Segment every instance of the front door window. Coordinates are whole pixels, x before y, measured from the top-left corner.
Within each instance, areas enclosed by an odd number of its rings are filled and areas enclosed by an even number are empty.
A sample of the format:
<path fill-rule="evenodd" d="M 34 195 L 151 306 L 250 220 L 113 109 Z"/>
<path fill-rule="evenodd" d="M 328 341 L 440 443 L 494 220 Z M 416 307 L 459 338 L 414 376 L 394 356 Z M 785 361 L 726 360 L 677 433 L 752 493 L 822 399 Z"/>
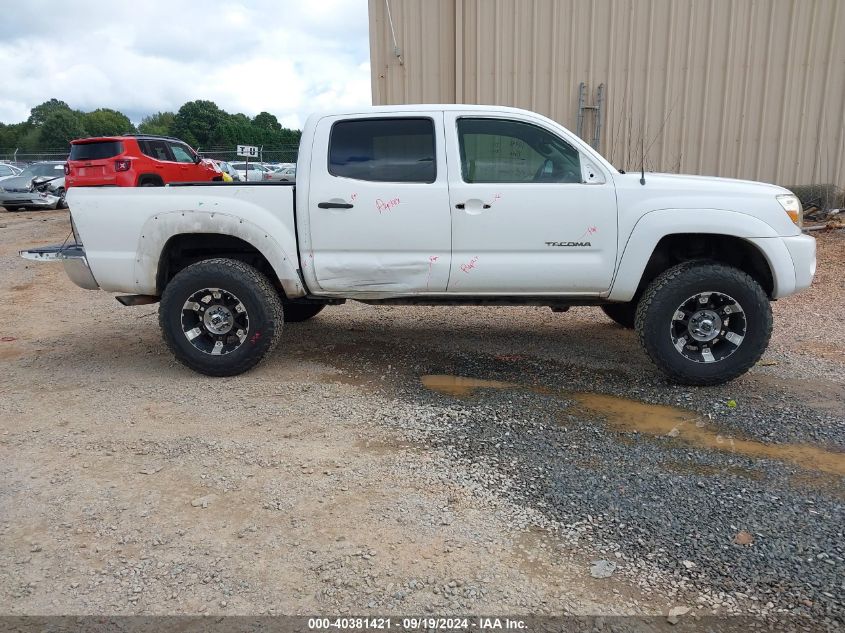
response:
<path fill-rule="evenodd" d="M 537 126 L 519 121 L 483 118 L 460 118 L 457 123 L 460 146 L 462 175 L 464 182 L 472 183 L 582 183 L 579 154 L 573 147 L 558 137 Z"/>

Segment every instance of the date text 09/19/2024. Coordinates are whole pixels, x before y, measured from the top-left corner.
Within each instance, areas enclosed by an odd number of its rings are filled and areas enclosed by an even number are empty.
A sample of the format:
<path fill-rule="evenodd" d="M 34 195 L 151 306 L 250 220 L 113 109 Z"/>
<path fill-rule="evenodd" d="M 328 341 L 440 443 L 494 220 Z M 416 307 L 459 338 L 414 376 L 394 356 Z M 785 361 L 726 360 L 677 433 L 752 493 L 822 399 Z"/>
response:
<path fill-rule="evenodd" d="M 523 630 L 527 628 L 526 622 L 521 619 L 517 619 L 490 617 L 407 617 L 401 618 L 373 617 L 308 618 L 308 630 L 406 630 L 478 630 L 482 629 L 491 630 Z"/>

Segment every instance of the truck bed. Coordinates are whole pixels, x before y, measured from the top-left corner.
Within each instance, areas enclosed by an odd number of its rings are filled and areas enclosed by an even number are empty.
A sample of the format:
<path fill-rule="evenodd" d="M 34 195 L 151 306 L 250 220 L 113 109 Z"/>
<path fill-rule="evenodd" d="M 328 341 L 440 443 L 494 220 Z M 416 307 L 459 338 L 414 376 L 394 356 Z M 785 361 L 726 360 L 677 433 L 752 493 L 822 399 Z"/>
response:
<path fill-rule="evenodd" d="M 178 234 L 212 234 L 226 232 L 262 250 L 269 261 L 295 262 L 294 270 L 299 269 L 294 216 L 295 185 L 283 182 L 247 183 L 202 182 L 156 187 L 126 188 L 73 188 L 66 194 L 73 219 L 83 240 L 91 271 L 100 288 L 108 291 L 155 295 L 158 291 L 156 280 L 160 257 L 169 239 Z M 289 271 L 281 279 L 286 288 L 302 285 Z"/>

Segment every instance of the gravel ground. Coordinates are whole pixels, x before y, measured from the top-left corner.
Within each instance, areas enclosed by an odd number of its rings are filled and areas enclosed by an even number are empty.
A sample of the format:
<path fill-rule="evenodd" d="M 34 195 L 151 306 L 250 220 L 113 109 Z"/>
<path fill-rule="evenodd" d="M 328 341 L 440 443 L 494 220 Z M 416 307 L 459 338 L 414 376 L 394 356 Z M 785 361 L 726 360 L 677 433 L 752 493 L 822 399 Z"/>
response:
<path fill-rule="evenodd" d="M 845 389 L 845 322 L 845 233 L 819 233 L 820 271 L 812 290 L 776 303 L 773 343 L 759 366 L 730 385 L 705 389 L 670 386 L 647 361 L 633 334 L 614 325 L 596 309 L 577 308 L 561 315 L 542 308 L 438 308 L 372 307 L 354 303 L 328 308 L 311 322 L 289 325 L 278 351 L 257 369 L 236 379 L 212 379 L 191 373 L 172 361 L 159 337 L 154 306 L 123 308 L 106 294 L 74 288 L 57 266 L 20 261 L 17 248 L 61 241 L 67 232 L 66 212 L 0 214 L 0 287 L 8 314 L 0 331 L 0 472 L 0 612 L 17 614 L 380 613 L 494 613 L 666 614 L 671 607 L 690 607 L 692 614 L 728 613 L 811 616 L 818 623 L 842 623 L 845 582 Z"/>

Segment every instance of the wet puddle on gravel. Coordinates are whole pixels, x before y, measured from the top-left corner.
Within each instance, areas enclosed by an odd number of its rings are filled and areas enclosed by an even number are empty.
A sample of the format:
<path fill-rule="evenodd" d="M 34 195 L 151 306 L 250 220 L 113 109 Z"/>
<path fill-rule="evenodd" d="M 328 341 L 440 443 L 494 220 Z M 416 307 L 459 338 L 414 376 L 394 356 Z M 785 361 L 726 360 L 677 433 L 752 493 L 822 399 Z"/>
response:
<path fill-rule="evenodd" d="M 488 380 L 446 375 L 426 375 L 421 377 L 421 381 L 427 389 L 455 397 L 463 397 L 470 396 L 475 390 L 485 388 L 505 389 L 514 388 L 519 388 L 518 384 L 493 380 Z"/>
<path fill-rule="evenodd" d="M 637 432 L 657 437 L 669 437 L 694 446 L 708 449 L 741 454 L 754 459 L 771 459 L 791 462 L 807 470 L 818 471 L 845 477 L 845 454 L 833 452 L 803 444 L 769 444 L 753 440 L 744 439 L 720 432 L 712 425 L 704 422 L 699 415 L 691 411 L 672 406 L 649 404 L 621 397 L 587 392 L 555 392 L 547 389 L 494 380 L 488 380 L 446 375 L 427 375 L 421 377 L 422 384 L 430 390 L 456 397 L 468 397 L 477 389 L 519 389 L 575 401 L 580 409 L 600 417 L 616 430 L 623 432 Z"/>

